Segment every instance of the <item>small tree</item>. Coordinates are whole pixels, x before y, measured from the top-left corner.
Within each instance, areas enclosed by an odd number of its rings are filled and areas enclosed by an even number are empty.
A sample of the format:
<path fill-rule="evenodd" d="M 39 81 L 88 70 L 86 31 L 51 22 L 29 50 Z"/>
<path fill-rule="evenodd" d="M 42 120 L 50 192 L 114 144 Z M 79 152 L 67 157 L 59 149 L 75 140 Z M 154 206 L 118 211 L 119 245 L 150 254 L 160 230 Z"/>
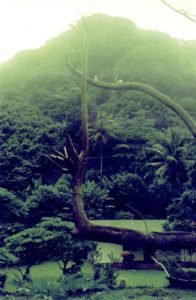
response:
<path fill-rule="evenodd" d="M 71 199 L 71 191 L 72 193 L 71 184 L 71 180 L 69 175 L 63 175 L 56 183 L 55 185 L 39 185 L 32 193 L 27 199 L 26 204 L 28 211 L 28 215 L 26 219 L 27 224 L 31 225 L 38 223 L 43 217 L 62 216 L 64 219 L 69 220 L 72 218 L 72 214 L 71 210 L 72 206 Z"/>
<path fill-rule="evenodd" d="M 79 241 L 74 239 L 71 232 L 74 228 L 72 223 L 63 221 L 59 218 L 44 218 L 42 222 L 36 225 L 35 227 L 24 230 L 12 236 L 8 237 L 5 241 L 7 251 L 13 255 L 18 259 L 18 266 L 26 266 L 25 275 L 29 275 L 30 269 L 32 266 L 48 259 L 54 258 L 58 260 L 61 268 L 64 274 L 71 272 L 77 269 L 77 266 L 81 265 L 83 261 L 87 256 L 88 251 L 93 247 L 93 243 L 86 243 L 83 241 Z M 68 266 L 68 263 L 71 263 L 71 266 Z"/>
<path fill-rule="evenodd" d="M 142 179 L 139 175 L 126 172 L 121 172 L 123 173 L 118 173 L 112 176 L 113 188 L 111 189 L 111 193 L 112 195 L 115 199 L 115 205 L 117 209 L 117 211 L 122 210 L 128 212 L 128 211 L 133 213 L 133 210 L 131 210 L 131 207 L 134 207 L 142 212 L 145 212 L 145 203 L 147 196 L 147 190 L 145 185 Z"/>
<path fill-rule="evenodd" d="M 114 123 L 113 119 L 108 115 L 102 112 L 98 112 L 98 114 L 97 118 L 90 128 L 89 129 L 89 136 L 90 144 L 92 147 L 94 149 L 98 147 L 101 149 L 99 149 L 100 157 L 100 175 L 102 178 L 103 170 L 103 149 L 104 145 L 108 142 L 109 138 L 112 134 L 112 126 Z"/>

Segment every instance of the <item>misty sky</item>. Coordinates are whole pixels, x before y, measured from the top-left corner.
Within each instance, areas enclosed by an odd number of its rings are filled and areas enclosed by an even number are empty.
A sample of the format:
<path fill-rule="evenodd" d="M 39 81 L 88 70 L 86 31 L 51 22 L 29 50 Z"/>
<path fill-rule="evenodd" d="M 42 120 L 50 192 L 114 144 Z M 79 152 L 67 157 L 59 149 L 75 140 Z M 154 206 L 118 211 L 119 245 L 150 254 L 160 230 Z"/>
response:
<path fill-rule="evenodd" d="M 17 52 L 25 49 L 36 48 L 42 46 L 47 41 L 63 32 L 72 24 L 79 20 L 81 15 L 89 15 L 95 12 L 100 12 L 115 16 L 121 16 L 129 19 L 135 22 L 138 27 L 146 29 L 150 29 L 168 33 L 173 37 L 188 40 L 196 40 L 196 25 L 185 18 L 177 14 L 162 4 L 160 0 L 0 0 L 0 63 L 7 60 Z M 177 8 L 182 8 L 196 14 L 196 0 L 166 0 Z"/>

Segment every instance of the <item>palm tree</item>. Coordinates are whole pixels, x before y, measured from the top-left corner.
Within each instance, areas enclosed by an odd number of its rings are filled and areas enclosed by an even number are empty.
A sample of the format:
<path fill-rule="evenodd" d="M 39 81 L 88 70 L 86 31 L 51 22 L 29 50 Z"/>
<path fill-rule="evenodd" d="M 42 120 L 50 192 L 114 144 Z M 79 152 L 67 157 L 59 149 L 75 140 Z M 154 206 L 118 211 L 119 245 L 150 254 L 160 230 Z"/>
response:
<path fill-rule="evenodd" d="M 185 137 L 180 135 L 180 134 L 171 129 L 169 138 L 166 138 L 161 144 L 157 144 L 150 150 L 155 154 L 154 159 L 155 161 L 147 164 L 156 168 L 155 175 L 156 173 L 159 182 L 165 183 L 169 183 L 174 199 L 178 195 L 181 189 L 182 185 L 187 179 L 187 172 L 188 162 L 186 159 L 186 155 L 187 149 L 185 145 Z"/>
<path fill-rule="evenodd" d="M 102 178 L 103 170 L 103 149 L 104 145 L 108 142 L 109 138 L 113 136 L 113 127 L 114 122 L 111 115 L 106 114 L 105 112 L 100 112 L 99 110 L 97 117 L 97 118 L 94 123 L 89 129 L 89 136 L 90 144 L 94 150 L 98 146 L 99 146 L 100 156 L 100 175 Z"/>

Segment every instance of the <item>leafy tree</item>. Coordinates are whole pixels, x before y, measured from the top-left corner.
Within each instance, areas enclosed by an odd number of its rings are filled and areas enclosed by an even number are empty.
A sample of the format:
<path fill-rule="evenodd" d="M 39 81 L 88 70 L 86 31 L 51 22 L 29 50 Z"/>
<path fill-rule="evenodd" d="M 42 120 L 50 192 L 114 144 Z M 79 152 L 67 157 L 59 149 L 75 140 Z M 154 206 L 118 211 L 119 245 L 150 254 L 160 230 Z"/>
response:
<path fill-rule="evenodd" d="M 104 145 L 108 142 L 109 138 L 111 138 L 112 134 L 112 127 L 114 124 L 113 118 L 109 115 L 107 115 L 103 112 L 100 112 L 99 110 L 98 115 L 96 120 L 93 124 L 91 128 L 90 126 L 89 132 L 89 136 L 90 144 L 92 147 L 94 149 L 99 146 L 100 150 L 99 149 L 100 161 L 100 175 L 102 178 L 103 170 L 103 149 Z"/>
<path fill-rule="evenodd" d="M 35 189 L 33 190 L 32 194 L 28 197 L 26 202 L 26 206 L 28 210 L 28 216 L 26 220 L 27 224 L 31 225 L 39 222 L 43 217 L 56 216 L 61 216 L 65 219 L 68 220 L 72 219 L 72 215 L 71 210 L 72 210 L 71 197 L 71 191 L 72 193 L 71 184 L 71 179 L 69 175 L 63 175 L 56 183 L 55 185 L 40 185 Z"/>
<path fill-rule="evenodd" d="M 113 205 L 112 207 L 113 202 L 113 198 L 110 197 L 110 193 L 109 189 L 105 186 L 104 186 L 102 182 L 98 184 L 94 181 L 87 180 L 84 184 L 85 207 L 88 213 L 88 217 L 91 219 L 97 219 L 105 217 L 107 217 L 107 215 L 111 215 L 111 211 L 115 210 Z"/>
<path fill-rule="evenodd" d="M 1 143 L 0 150 L 1 150 L 0 165 L 1 170 L 0 175 L 0 183 L 2 187 L 7 188 L 24 196 L 34 187 L 34 182 L 35 180 L 44 178 L 45 161 L 44 156 L 48 151 L 51 151 L 52 144 L 56 146 L 54 139 L 54 132 L 53 137 L 51 136 L 52 126 L 50 119 L 44 117 L 37 109 L 30 105 L 29 105 L 20 102 L 11 106 L 10 104 L 2 105 L 3 112 L 0 116 L 0 121 L 1 125 L 0 134 Z M 57 129 L 58 125 L 53 126 L 53 132 L 56 131 L 58 137 L 61 133 Z M 43 172 L 42 175 L 39 173 Z"/>
<path fill-rule="evenodd" d="M 139 210 L 140 213 L 146 213 L 146 212 L 148 201 L 147 202 L 148 196 L 148 192 L 146 188 L 145 184 L 142 179 L 139 175 L 126 172 L 121 172 L 123 173 L 118 173 L 112 176 L 113 186 L 111 190 L 111 195 L 114 197 L 115 201 L 116 210 L 118 211 L 120 210 L 132 213 L 136 213 L 132 210 L 135 209 Z M 137 217 L 141 217 L 139 216 L 137 215 Z"/>
<path fill-rule="evenodd" d="M 0 188 L 0 204 L 1 210 L 0 223 L 7 223 L 21 221 L 27 212 L 24 202 L 13 193 L 3 188 Z"/>
<path fill-rule="evenodd" d="M 188 173 L 188 177 L 189 179 L 185 185 L 184 189 L 185 189 L 183 193 L 181 194 L 179 198 L 173 200 L 171 204 L 169 205 L 167 210 L 168 216 L 167 220 L 169 220 L 167 224 L 170 228 L 174 228 L 178 230 L 194 231 L 196 230 L 195 226 L 196 214 L 196 179 L 196 163 L 194 163 L 190 169 Z"/>
<path fill-rule="evenodd" d="M 32 228 L 26 229 L 12 236 L 8 237 L 5 241 L 6 249 L 19 260 L 19 265 L 25 265 L 29 271 L 32 266 L 48 259 L 54 258 L 58 260 L 62 269 L 64 274 L 71 272 L 78 266 L 82 264 L 84 258 L 86 258 L 88 252 L 93 246 L 93 244 L 81 241 L 74 239 L 71 232 L 74 227 L 72 223 L 63 221 L 59 218 L 44 218 L 43 221 Z"/>
<path fill-rule="evenodd" d="M 155 167 L 156 169 L 155 173 L 158 178 L 158 182 L 159 184 L 167 182 L 169 184 L 173 199 L 182 191 L 182 187 L 183 183 L 187 180 L 187 170 L 186 151 L 187 153 L 185 142 L 185 138 L 178 133 L 172 130 L 168 139 L 166 139 L 160 144 L 155 145 L 152 151 L 155 155 L 155 162 L 149 163 L 149 166 Z"/>
<path fill-rule="evenodd" d="M 170 228 L 178 230 L 182 230 L 195 232 L 196 230 L 195 224 L 196 216 L 196 189 L 191 189 L 193 190 L 187 190 L 184 192 L 182 194 L 178 199 L 174 199 L 172 203 L 168 206 L 168 222 L 170 226 Z"/>

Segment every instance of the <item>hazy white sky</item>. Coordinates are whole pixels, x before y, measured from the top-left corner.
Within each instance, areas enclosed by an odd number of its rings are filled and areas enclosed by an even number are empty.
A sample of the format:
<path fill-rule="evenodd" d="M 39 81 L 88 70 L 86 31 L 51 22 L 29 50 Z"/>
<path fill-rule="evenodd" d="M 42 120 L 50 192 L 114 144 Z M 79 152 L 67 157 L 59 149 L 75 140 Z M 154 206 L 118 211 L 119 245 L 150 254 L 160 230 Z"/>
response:
<path fill-rule="evenodd" d="M 80 15 L 91 14 L 95 12 L 100 12 L 115 16 L 122 16 L 135 22 L 136 25 L 141 28 L 156 30 L 168 33 L 172 36 L 180 39 L 191 40 L 196 40 L 196 25 L 185 18 L 177 14 L 162 4 L 160 0 L 0 0 L 0 63 L 1 63 L 12 57 L 17 52 L 25 49 L 41 47 L 47 40 L 58 35 L 67 29 L 69 25 L 80 19 Z M 177 8 L 190 9 L 190 12 L 196 14 L 196 0 L 166 0 Z"/>

